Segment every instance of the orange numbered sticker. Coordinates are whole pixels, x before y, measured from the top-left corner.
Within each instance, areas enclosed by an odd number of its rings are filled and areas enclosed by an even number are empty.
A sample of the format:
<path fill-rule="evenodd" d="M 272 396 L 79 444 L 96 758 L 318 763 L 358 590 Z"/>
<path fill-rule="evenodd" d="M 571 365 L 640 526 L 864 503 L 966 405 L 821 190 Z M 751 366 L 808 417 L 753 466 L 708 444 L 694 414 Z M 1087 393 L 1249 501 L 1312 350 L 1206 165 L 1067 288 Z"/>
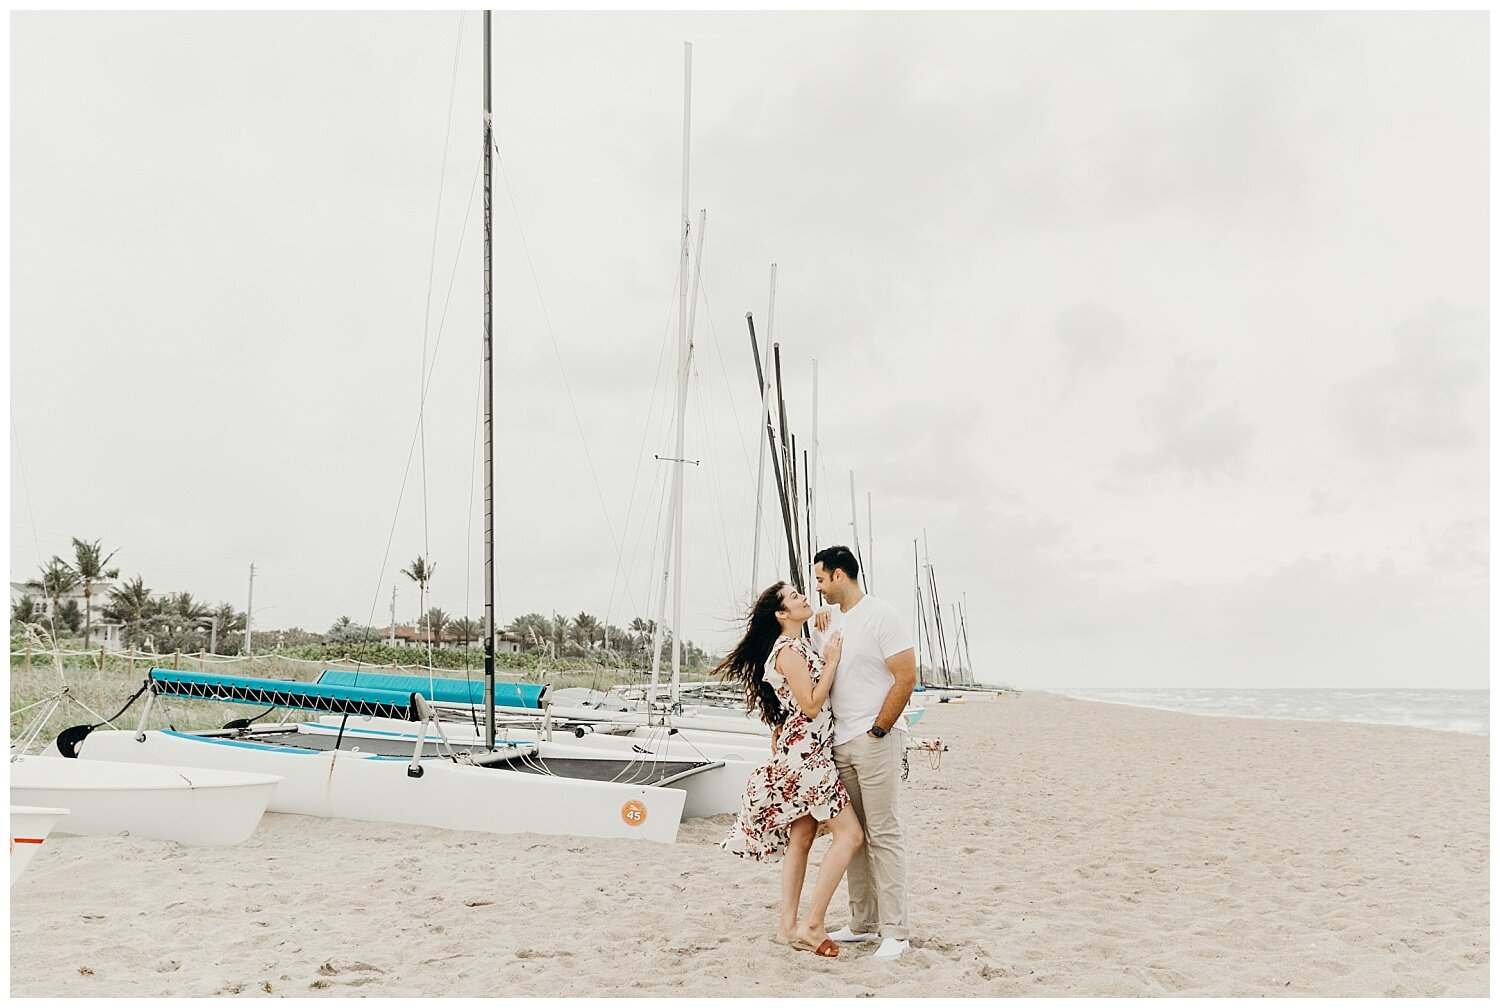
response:
<path fill-rule="evenodd" d="M 646 821 L 647 815 L 646 805 L 637 800 L 632 800 L 625 803 L 621 811 L 623 821 L 630 826 L 640 826 Z"/>

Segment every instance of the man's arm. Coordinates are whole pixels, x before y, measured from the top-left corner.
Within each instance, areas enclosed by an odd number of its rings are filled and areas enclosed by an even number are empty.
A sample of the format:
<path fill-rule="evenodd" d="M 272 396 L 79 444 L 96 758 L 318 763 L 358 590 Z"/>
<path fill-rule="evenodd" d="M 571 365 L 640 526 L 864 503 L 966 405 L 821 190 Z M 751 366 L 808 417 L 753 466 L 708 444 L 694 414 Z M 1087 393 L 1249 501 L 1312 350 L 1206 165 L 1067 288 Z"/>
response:
<path fill-rule="evenodd" d="M 900 718 L 901 714 L 908 702 L 916 683 L 916 666 L 914 649 L 908 649 L 889 657 L 885 661 L 895 680 L 884 701 L 881 710 L 875 720 L 875 725 L 889 733 Z"/>

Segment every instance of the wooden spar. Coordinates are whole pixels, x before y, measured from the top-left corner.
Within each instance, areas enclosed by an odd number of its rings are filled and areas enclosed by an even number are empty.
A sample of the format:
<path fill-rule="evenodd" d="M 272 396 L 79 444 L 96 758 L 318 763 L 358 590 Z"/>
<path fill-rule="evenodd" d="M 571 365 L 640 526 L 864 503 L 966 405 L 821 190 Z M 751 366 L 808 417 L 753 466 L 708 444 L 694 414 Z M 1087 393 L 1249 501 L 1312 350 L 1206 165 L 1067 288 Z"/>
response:
<path fill-rule="evenodd" d="M 492 151 L 493 147 L 491 79 L 491 13 L 487 9 L 483 14 L 483 305 L 484 499 L 484 554 L 483 561 L 485 641 L 484 650 L 484 673 L 486 704 L 485 743 L 488 750 L 495 750 L 496 728 L 494 705 L 495 679 L 494 551 L 493 384 L 492 203 Z"/>

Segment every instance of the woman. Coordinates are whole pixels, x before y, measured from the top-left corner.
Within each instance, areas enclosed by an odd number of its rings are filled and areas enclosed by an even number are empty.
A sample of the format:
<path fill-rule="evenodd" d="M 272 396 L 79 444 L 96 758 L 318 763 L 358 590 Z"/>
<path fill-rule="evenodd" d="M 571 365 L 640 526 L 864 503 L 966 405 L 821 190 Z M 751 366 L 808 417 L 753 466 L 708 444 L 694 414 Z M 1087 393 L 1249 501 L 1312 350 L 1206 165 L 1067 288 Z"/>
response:
<path fill-rule="evenodd" d="M 841 653 L 841 635 L 835 633 L 820 657 L 800 635 L 813 610 L 807 598 L 782 581 L 762 592 L 751 608 L 746 635 L 714 671 L 743 685 L 749 710 L 758 710 L 763 721 L 772 727 L 772 757 L 749 776 L 741 814 L 720 847 L 758 861 L 783 860 L 780 919 L 776 940 L 824 957 L 837 957 L 840 947 L 828 937 L 824 919 L 835 889 L 864 837 L 832 759 L 832 714 L 827 702 Z M 832 844 L 822 861 L 806 916 L 798 923 L 798 911 L 812 840 L 823 822 L 832 836 Z"/>

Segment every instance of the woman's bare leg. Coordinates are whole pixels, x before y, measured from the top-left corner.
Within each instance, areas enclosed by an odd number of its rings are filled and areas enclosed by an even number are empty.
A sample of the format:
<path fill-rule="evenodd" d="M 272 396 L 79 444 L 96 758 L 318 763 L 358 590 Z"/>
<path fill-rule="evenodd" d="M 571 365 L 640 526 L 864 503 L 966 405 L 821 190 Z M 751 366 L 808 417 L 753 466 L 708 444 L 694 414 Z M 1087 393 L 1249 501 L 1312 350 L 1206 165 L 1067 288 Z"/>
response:
<path fill-rule="evenodd" d="M 822 859 L 806 914 L 793 933 L 794 938 L 815 947 L 828 938 L 825 919 L 830 902 L 854 854 L 863 842 L 863 834 L 851 804 L 847 806 L 829 822 L 832 844 Z"/>
<path fill-rule="evenodd" d="M 790 942 L 796 932 L 799 907 L 810 849 L 815 834 L 816 822 L 811 816 L 802 816 L 792 824 L 787 847 L 782 862 L 781 912 L 776 938 L 778 942 Z"/>

